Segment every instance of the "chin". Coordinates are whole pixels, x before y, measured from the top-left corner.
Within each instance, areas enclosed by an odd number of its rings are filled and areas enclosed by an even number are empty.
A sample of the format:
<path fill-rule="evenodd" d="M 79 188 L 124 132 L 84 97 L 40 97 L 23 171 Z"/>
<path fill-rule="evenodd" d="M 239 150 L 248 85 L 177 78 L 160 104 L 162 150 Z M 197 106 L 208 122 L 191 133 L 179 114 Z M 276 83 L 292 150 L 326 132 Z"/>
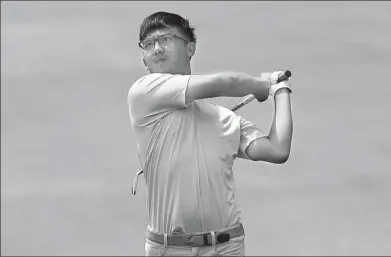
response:
<path fill-rule="evenodd" d="M 153 68 L 151 73 L 167 73 L 174 74 L 172 70 L 168 68 L 160 67 L 155 67 L 154 70 Z"/>

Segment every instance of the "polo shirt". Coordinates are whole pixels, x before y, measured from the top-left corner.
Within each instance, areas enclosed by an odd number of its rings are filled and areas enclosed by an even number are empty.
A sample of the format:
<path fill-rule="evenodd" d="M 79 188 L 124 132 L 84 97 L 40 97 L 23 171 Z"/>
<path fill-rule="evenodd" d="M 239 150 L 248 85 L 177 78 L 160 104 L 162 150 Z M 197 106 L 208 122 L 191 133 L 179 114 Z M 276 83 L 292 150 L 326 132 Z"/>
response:
<path fill-rule="evenodd" d="M 196 100 L 190 103 L 186 103 L 186 91 L 191 75 L 175 75 L 163 73 L 153 73 L 140 78 L 130 87 L 127 100 L 130 118 L 135 136 L 146 183 L 146 206 L 148 218 L 148 226 L 152 231 L 170 234 L 214 231 L 241 223 L 241 211 L 235 200 L 235 188 L 233 166 L 235 158 L 249 159 L 245 152 L 246 147 L 253 141 L 266 135 L 257 128 L 254 124 L 224 107 L 210 102 L 206 99 Z"/>

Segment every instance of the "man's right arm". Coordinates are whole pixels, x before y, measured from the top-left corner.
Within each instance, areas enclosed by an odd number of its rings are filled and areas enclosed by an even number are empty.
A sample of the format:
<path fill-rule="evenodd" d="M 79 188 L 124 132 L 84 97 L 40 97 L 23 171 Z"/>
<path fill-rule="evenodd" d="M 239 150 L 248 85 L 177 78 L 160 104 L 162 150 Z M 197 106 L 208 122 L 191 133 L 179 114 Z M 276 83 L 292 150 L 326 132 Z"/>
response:
<path fill-rule="evenodd" d="M 210 98 L 226 96 L 227 97 L 241 97 L 253 94 L 260 101 L 264 101 L 268 99 L 270 85 L 270 81 L 267 74 L 266 76 L 254 77 L 243 73 L 227 72 L 218 73 L 209 75 L 191 75 L 188 84 L 186 92 L 186 103 L 190 103 L 198 99 Z"/>

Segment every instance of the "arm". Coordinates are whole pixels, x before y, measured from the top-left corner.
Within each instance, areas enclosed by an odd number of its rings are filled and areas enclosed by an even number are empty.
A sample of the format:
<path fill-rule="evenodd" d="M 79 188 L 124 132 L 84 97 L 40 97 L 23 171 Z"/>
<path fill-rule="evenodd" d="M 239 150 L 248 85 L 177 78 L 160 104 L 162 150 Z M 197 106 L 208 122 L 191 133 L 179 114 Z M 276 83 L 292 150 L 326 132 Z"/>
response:
<path fill-rule="evenodd" d="M 291 111 L 290 92 L 288 89 L 282 88 L 277 91 L 275 95 L 275 112 L 273 122 L 268 136 L 259 138 L 255 140 L 246 148 L 245 152 L 251 160 L 258 161 L 263 161 L 280 164 L 285 162 L 288 160 L 290 153 L 293 129 L 293 124 Z"/>
<path fill-rule="evenodd" d="M 243 73 L 227 72 L 223 72 L 210 75 L 191 75 L 188 84 L 186 92 L 186 103 L 190 103 L 195 100 L 199 99 L 219 97 L 225 96 L 228 97 L 242 97 L 251 94 L 255 95 L 259 101 L 264 101 L 268 98 L 270 83 L 268 76 L 254 77 Z"/>

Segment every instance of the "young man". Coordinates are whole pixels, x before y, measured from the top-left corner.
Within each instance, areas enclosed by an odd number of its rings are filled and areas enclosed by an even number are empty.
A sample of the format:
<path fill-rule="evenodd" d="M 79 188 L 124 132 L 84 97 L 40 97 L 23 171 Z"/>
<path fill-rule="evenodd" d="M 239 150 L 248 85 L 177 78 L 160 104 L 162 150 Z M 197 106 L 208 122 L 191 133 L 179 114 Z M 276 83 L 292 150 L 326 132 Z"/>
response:
<path fill-rule="evenodd" d="M 283 163 L 289 158 L 292 134 L 292 122 L 290 102 L 290 81 L 273 84 L 282 72 L 264 73 L 258 78 L 239 73 L 225 72 L 207 75 L 191 75 L 190 61 L 196 50 L 196 38 L 189 22 L 178 15 L 164 12 L 157 12 L 144 19 L 140 28 L 139 45 L 143 52 L 143 61 L 150 74 L 139 79 L 131 86 L 128 96 L 129 113 L 136 139 L 147 187 L 147 210 L 149 221 L 146 236 L 145 252 L 147 256 L 158 255 L 176 256 L 195 255 L 244 255 L 244 231 L 241 221 L 241 213 L 235 201 L 234 192 L 233 163 L 236 157 L 257 161 L 276 163 Z M 211 103 L 203 99 L 223 96 L 232 97 L 242 97 L 251 94 L 255 95 L 259 102 L 264 101 L 270 96 L 275 100 L 275 114 L 272 126 L 268 135 L 260 131 L 255 125 L 222 106 Z"/>

